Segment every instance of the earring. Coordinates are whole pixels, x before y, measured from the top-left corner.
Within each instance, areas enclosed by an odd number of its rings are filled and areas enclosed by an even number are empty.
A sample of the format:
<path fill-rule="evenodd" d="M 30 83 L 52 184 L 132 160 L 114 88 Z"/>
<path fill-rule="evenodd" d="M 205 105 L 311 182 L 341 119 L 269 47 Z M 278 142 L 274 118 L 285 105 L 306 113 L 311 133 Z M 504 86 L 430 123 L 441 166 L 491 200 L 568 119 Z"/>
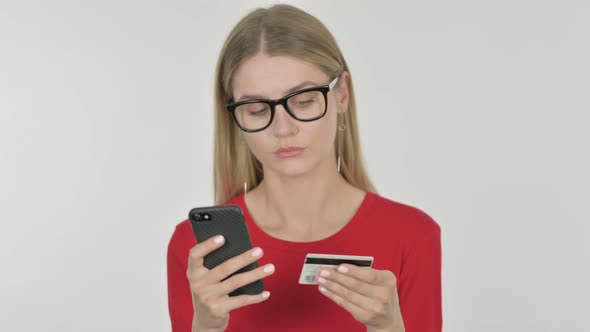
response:
<path fill-rule="evenodd" d="M 244 184 L 244 194 L 245 196 L 248 190 L 248 176 L 249 178 L 248 170 L 248 162 L 246 162 L 246 174 Z"/>
<path fill-rule="evenodd" d="M 340 115 L 340 119 L 338 122 L 338 130 L 342 132 L 343 131 L 346 129 L 346 124 L 344 119 L 344 115 L 342 115 L 341 117 Z M 337 169 L 340 174 L 341 164 L 341 160 L 340 153 L 338 154 L 337 165 Z"/>
<path fill-rule="evenodd" d="M 243 192 L 245 196 L 248 190 L 248 162 L 246 165 L 246 174 L 244 183 L 244 187 Z"/>
<path fill-rule="evenodd" d="M 344 118 L 344 116 L 342 116 L 341 119 L 338 124 L 338 130 L 340 131 L 344 131 L 346 128 L 346 124 Z"/>
<path fill-rule="evenodd" d="M 246 173 L 243 190 L 243 193 L 245 196 L 248 190 L 248 161 L 246 161 L 246 170 L 245 175 Z M 243 138 L 239 141 L 241 141 L 241 145 L 247 149 L 248 149 L 246 141 Z"/>

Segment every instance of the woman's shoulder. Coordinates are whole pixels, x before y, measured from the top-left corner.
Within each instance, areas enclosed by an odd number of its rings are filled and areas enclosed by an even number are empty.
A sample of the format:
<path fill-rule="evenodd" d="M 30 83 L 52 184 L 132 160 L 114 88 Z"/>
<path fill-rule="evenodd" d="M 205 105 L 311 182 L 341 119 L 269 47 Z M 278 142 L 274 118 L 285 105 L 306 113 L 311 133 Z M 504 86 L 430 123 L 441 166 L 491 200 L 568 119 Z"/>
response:
<path fill-rule="evenodd" d="M 370 201 L 370 208 L 368 212 L 374 219 L 385 227 L 391 228 L 392 227 L 401 232 L 418 237 L 425 236 L 434 232 L 440 234 L 440 226 L 430 215 L 420 208 L 404 203 L 384 197 L 377 193 L 372 192 L 368 192 L 367 197 Z"/>
<path fill-rule="evenodd" d="M 168 245 L 168 254 L 169 258 L 174 257 L 184 260 L 184 256 L 188 255 L 188 253 L 192 247 L 196 245 L 196 241 L 194 237 L 190 223 L 191 222 L 187 219 L 177 224 L 174 229 Z"/>

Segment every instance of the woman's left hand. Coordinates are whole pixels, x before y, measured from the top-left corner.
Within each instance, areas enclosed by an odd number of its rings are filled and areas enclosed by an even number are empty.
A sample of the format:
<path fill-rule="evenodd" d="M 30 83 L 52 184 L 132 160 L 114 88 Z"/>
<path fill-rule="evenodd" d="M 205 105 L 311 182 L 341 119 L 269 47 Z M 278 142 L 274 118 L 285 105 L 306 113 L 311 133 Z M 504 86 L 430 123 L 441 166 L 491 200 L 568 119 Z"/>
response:
<path fill-rule="evenodd" d="M 320 284 L 319 288 L 320 292 L 348 311 L 358 321 L 366 325 L 368 331 L 377 331 L 400 332 L 405 331 L 400 309 L 396 284 L 397 280 L 395 275 L 389 270 L 378 270 L 346 264 L 341 264 L 338 269 L 322 269 L 317 279 Z"/>

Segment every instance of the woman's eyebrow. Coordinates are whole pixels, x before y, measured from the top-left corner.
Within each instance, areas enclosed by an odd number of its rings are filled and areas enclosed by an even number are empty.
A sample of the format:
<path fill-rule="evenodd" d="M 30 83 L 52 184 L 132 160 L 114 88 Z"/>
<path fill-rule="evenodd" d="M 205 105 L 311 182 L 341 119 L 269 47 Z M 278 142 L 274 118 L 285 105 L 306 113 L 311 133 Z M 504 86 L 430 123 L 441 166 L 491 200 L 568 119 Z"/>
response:
<path fill-rule="evenodd" d="M 305 81 L 287 90 L 284 95 L 287 95 L 293 92 L 303 89 L 307 87 L 319 86 L 320 84 L 310 81 Z M 245 100 L 258 99 L 268 99 L 264 96 L 260 95 L 254 95 L 246 94 L 235 100 L 238 102 Z"/>

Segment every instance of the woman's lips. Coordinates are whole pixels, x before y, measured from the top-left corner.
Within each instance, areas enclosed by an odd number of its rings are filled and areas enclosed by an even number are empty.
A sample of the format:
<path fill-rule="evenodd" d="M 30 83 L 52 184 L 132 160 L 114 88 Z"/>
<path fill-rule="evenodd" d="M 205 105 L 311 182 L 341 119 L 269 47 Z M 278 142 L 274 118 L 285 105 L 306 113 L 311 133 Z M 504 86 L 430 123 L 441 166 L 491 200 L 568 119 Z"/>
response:
<path fill-rule="evenodd" d="M 286 148 L 281 148 L 277 150 L 274 152 L 276 156 L 283 159 L 286 158 L 291 158 L 296 157 L 302 154 L 304 150 L 303 148 L 295 147 L 284 147 Z"/>

